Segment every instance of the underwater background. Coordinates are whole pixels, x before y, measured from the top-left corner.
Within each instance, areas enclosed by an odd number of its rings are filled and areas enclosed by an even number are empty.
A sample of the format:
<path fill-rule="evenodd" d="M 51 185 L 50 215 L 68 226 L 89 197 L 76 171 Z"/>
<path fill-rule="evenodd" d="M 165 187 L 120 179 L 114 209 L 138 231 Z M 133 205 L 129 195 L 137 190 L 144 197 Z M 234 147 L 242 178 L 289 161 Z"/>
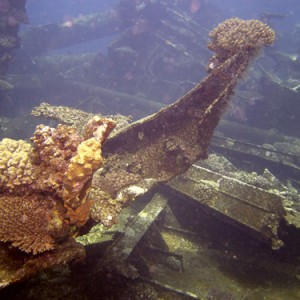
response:
<path fill-rule="evenodd" d="M 21 85 L 30 84 L 35 75 L 47 76 L 47 85 L 40 77 L 36 83 L 40 87 L 32 93 L 29 87 L 20 86 L 18 90 L 10 92 L 1 102 L 2 117 L 15 117 L 26 114 L 42 100 L 54 104 L 69 105 L 75 108 L 88 98 L 97 98 L 90 92 L 80 96 L 76 90 L 73 95 L 70 89 L 62 94 L 54 93 L 52 85 L 58 90 L 62 87 L 61 77 L 111 88 L 132 95 L 138 95 L 162 104 L 168 104 L 179 98 L 206 74 L 205 61 L 210 54 L 205 48 L 205 38 L 196 45 L 192 41 L 176 32 L 160 33 L 159 19 L 168 17 L 167 11 L 154 1 L 150 1 L 152 8 L 147 12 L 142 8 L 148 3 L 141 1 L 116 2 L 94 1 L 68 1 L 58 4 L 46 1 L 27 1 L 26 6 L 30 24 L 20 26 L 21 37 L 20 44 L 15 51 L 13 62 L 9 64 L 7 76 L 11 78 L 23 75 Z M 299 3 L 291 0 L 283 4 L 279 1 L 242 1 L 177 1 L 172 4 L 166 3 L 165 7 L 169 5 L 185 12 L 192 22 L 198 22 L 199 30 L 209 30 L 226 18 L 237 17 L 248 19 L 260 19 L 266 22 L 276 30 L 276 42 L 270 49 L 266 49 L 268 55 L 259 57 L 266 72 L 272 72 L 293 89 L 297 87 L 297 76 L 291 76 L 291 72 L 297 72 L 299 67 L 298 56 L 299 50 L 298 27 Z M 265 128 L 277 128 L 290 135 L 297 135 L 297 100 L 285 100 L 279 95 L 273 99 L 272 91 L 265 90 L 264 83 L 255 78 L 248 79 L 249 90 L 259 92 L 246 101 L 239 99 L 234 101 L 227 114 L 238 121 Z M 109 12 L 121 14 L 117 18 L 119 23 L 105 24 L 112 27 L 103 32 L 96 27 L 97 33 L 90 33 L 75 29 L 73 20 L 100 11 L 106 16 Z M 144 108 L 135 114 L 134 109 L 128 110 L 120 106 L 116 109 L 106 105 L 104 113 L 117 113 L 132 114 L 135 120 L 156 110 Z M 45 26 L 49 40 L 41 50 L 31 38 L 37 38 L 32 32 L 35 26 Z M 63 35 L 55 37 L 56 28 L 49 26 L 56 23 L 64 24 L 75 32 L 68 42 L 60 43 Z M 169 43 L 159 57 L 153 50 L 143 48 L 147 43 Z M 121 41 L 121 32 L 133 30 L 133 39 Z M 201 66 L 189 68 L 188 64 L 199 57 Z M 62 59 L 66 64 L 60 66 L 48 65 L 55 57 L 60 64 Z M 82 54 L 82 61 L 79 60 L 79 56 L 70 58 L 56 56 L 56 55 Z M 101 103 L 96 99 L 89 99 L 86 104 L 92 106 Z M 136 13 L 136 17 L 127 11 L 126 5 L 132 6 Z M 269 95 L 268 100 L 258 102 L 265 94 Z M 298 98 L 296 93 L 294 97 L 285 94 L 284 98 Z M 95 26 L 87 20 L 85 27 Z M 150 34 L 156 35 L 156 41 L 151 40 Z M 177 60 L 182 60 L 181 67 Z M 260 73 L 252 76 L 260 77 Z M 118 5 L 121 5 L 118 13 Z M 165 60 L 161 66 L 161 60 Z M 156 77 L 153 81 L 151 76 Z"/>
<path fill-rule="evenodd" d="M 242 299 L 300 299 L 300 126 L 300 2 L 296 0 L 78 0 L 0 0 L 0 290 L 0 298 L 7 299 Z M 227 39 L 232 28 L 235 39 L 222 48 L 222 42 Z M 248 25 L 238 19 L 261 21 L 251 23 L 256 29 L 248 32 Z M 240 57 L 230 50 L 231 45 L 248 54 Z M 214 106 L 223 96 L 226 101 L 212 113 Z M 171 105 L 180 98 L 191 106 Z M 199 107 L 194 106 L 193 93 L 199 93 Z"/>

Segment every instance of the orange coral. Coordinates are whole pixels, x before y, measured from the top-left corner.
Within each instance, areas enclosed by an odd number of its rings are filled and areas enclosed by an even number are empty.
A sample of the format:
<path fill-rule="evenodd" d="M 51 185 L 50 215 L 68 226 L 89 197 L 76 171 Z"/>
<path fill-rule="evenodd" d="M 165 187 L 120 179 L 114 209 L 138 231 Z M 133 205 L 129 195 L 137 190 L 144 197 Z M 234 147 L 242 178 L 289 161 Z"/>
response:
<path fill-rule="evenodd" d="M 66 215 L 69 220 L 70 224 L 74 224 L 78 226 L 79 227 L 84 225 L 89 218 L 90 216 L 90 211 L 92 203 L 91 201 L 87 199 L 87 200 L 81 203 L 81 205 L 74 209 L 66 205 L 65 206 L 67 209 Z"/>
<path fill-rule="evenodd" d="M 64 201 L 64 204 L 68 211 L 67 215 L 70 220 L 70 223 L 81 227 L 89 218 L 89 210 L 90 206 L 87 197 L 91 183 L 91 179 L 94 172 L 101 167 L 103 161 L 101 148 L 102 144 L 116 124 L 113 120 L 107 119 L 102 119 L 95 115 L 87 124 L 84 130 L 84 136 L 86 140 L 79 145 L 77 149 L 77 154 L 72 158 L 63 178 L 63 192 L 62 197 Z"/>
<path fill-rule="evenodd" d="M 85 224 L 89 217 L 89 211 L 90 205 L 88 205 L 87 197 L 91 183 L 91 178 L 93 174 L 102 164 L 103 160 L 101 154 L 101 148 L 99 143 L 93 138 L 81 143 L 78 148 L 78 152 L 76 156 L 72 158 L 63 179 L 63 192 L 62 196 L 64 204 L 68 211 L 67 214 L 71 224 L 81 226 Z"/>

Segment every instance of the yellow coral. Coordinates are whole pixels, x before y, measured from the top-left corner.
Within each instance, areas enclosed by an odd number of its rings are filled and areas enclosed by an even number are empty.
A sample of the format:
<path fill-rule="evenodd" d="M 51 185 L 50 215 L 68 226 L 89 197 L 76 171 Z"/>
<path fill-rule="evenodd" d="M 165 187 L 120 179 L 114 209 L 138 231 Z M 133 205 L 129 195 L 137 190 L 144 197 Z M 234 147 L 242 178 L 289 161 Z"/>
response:
<path fill-rule="evenodd" d="M 62 196 L 64 204 L 67 209 L 67 217 L 69 218 L 70 224 L 74 224 L 78 226 L 83 226 L 90 216 L 90 210 L 91 202 L 87 199 L 89 192 L 93 174 L 103 163 L 101 147 L 106 138 L 116 125 L 116 122 L 110 119 L 101 118 L 95 115 L 92 119 L 90 119 L 84 129 L 83 136 L 85 140 L 77 148 L 77 154 L 71 159 L 63 178 L 63 192 Z"/>
<path fill-rule="evenodd" d="M 17 186 L 31 184 L 35 178 L 30 157 L 31 155 L 32 148 L 30 144 L 26 142 L 21 140 L 17 141 L 11 139 L 5 138 L 0 143 L 0 187 L 5 188 L 13 189 Z"/>
<path fill-rule="evenodd" d="M 63 179 L 63 193 L 62 197 L 64 201 L 66 207 L 70 209 L 79 211 L 81 211 L 77 209 L 82 205 L 86 205 L 84 198 L 85 198 L 90 184 L 90 180 L 92 175 L 102 164 L 103 160 L 101 154 L 101 145 L 94 137 L 82 142 L 78 147 L 77 151 L 77 155 L 72 158 Z M 71 223 L 76 223 L 76 219 L 75 221 L 74 218 L 70 217 Z M 72 213 L 70 212 L 70 216 Z"/>

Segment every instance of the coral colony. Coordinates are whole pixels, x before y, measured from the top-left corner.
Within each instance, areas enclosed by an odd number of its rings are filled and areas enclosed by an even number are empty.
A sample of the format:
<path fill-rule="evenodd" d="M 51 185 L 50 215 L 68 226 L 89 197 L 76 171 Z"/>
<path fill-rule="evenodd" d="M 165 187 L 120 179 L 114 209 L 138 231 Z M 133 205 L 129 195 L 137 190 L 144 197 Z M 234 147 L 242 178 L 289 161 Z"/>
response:
<path fill-rule="evenodd" d="M 5 138 L 0 143 L 0 150 L 1 154 L 0 163 L 0 177 L 1 183 L 0 206 L 1 225 L 0 230 L 0 241 L 9 242 L 14 246 L 25 252 L 35 254 L 55 248 L 56 242 L 73 234 L 77 227 L 84 225 L 89 218 L 90 204 L 88 193 L 93 173 L 102 165 L 101 147 L 108 134 L 115 126 L 115 122 L 108 119 L 101 119 L 96 117 L 87 124 L 82 137 L 74 128 L 59 124 L 56 129 L 42 125 L 38 126 L 32 139 L 32 145 L 24 141 L 17 141 Z"/>

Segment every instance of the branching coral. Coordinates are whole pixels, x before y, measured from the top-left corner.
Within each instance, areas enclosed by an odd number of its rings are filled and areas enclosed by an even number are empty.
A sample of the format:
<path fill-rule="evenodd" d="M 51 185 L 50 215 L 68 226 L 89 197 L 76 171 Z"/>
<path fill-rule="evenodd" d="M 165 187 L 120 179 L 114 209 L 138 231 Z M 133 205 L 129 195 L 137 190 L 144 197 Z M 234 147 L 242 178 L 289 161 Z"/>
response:
<path fill-rule="evenodd" d="M 217 61 L 222 63 L 226 60 L 234 55 L 241 53 L 245 56 L 251 54 L 251 56 L 256 55 L 256 52 L 264 46 L 269 46 L 274 42 L 275 36 L 275 32 L 270 27 L 258 20 L 244 20 L 237 18 L 232 18 L 225 21 L 220 24 L 210 32 L 211 41 L 208 46 L 208 48 L 216 53 L 214 57 Z"/>
<path fill-rule="evenodd" d="M 100 167 L 103 161 L 101 154 L 101 146 L 108 134 L 115 127 L 115 122 L 108 119 L 102 119 L 95 117 L 88 124 L 85 130 L 85 140 L 79 135 L 75 129 L 62 124 L 55 128 L 51 128 L 47 126 L 39 125 L 32 139 L 33 145 L 25 142 L 5 139 L 0 142 L 0 241 L 9 242 L 14 246 L 26 252 L 35 254 L 55 248 L 57 241 L 69 236 L 75 225 L 80 226 L 84 225 L 90 216 L 90 202 L 87 197 L 93 173 Z"/>

